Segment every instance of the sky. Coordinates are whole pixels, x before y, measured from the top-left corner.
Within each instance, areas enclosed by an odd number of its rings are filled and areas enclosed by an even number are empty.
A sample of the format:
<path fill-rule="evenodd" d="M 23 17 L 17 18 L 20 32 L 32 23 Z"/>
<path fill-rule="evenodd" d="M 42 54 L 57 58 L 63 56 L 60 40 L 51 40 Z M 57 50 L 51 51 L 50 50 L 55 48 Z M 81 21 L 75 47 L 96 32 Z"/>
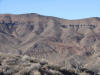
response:
<path fill-rule="evenodd" d="M 83 18 L 96 17 L 100 17 L 100 0 L 0 0 L 0 14 L 20 14 L 33 13 L 37 13 L 43 15 L 49 16 L 53 16 L 62 18 L 67 19 L 79 19 Z"/>

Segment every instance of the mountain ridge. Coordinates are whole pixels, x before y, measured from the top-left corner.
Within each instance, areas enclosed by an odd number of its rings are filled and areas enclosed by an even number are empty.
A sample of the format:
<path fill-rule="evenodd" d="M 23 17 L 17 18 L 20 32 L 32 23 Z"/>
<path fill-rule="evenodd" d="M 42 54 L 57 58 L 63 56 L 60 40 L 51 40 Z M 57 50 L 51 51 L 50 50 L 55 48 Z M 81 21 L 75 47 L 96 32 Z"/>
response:
<path fill-rule="evenodd" d="M 69 19 L 61 18 L 53 16 L 47 16 L 40 14 L 35 13 L 31 13 L 19 14 L 14 14 L 7 13 L 3 14 L 0 14 L 1 15 L 3 16 L 10 15 L 8 16 L 17 15 L 15 16 L 20 15 L 36 15 L 40 16 L 49 17 L 57 18 L 67 20 L 77 20 L 90 19 L 100 19 L 100 17 L 90 17 L 86 18 L 74 19 Z"/>

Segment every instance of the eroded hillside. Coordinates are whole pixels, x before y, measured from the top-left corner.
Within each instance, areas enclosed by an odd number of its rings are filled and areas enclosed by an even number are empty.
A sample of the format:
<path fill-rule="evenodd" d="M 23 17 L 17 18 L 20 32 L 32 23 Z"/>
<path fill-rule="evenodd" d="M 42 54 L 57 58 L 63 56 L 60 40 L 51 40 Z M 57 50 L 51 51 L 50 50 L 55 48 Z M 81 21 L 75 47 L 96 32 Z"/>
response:
<path fill-rule="evenodd" d="M 16 54 L 33 56 L 37 58 L 43 58 L 47 60 L 52 63 L 59 64 L 62 66 L 65 66 L 70 69 L 71 68 L 73 68 L 84 67 L 99 73 L 100 72 L 99 67 L 100 69 L 99 62 L 99 56 L 100 50 L 99 52 L 100 36 L 100 18 L 95 17 L 93 18 L 89 18 L 77 20 L 69 20 L 53 17 L 48 16 L 44 16 L 32 13 L 33 14 L 28 14 L 14 15 L 8 14 L 0 15 L 0 52 L 7 53 L 11 53 Z M 96 60 L 96 64 L 95 62 Z"/>

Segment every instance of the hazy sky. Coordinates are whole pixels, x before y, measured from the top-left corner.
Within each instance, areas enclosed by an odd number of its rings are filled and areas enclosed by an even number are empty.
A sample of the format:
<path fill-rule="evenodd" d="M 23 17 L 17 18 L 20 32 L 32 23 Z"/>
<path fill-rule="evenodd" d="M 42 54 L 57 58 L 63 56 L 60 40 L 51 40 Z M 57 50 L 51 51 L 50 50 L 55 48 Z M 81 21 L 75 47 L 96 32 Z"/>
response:
<path fill-rule="evenodd" d="M 91 17 L 100 17 L 100 0 L 0 0 L 0 13 L 3 13 L 1 14 L 6 13 L 20 14 L 29 13 L 38 13 L 43 15 L 52 16 L 63 18 L 68 19 L 77 19 Z"/>

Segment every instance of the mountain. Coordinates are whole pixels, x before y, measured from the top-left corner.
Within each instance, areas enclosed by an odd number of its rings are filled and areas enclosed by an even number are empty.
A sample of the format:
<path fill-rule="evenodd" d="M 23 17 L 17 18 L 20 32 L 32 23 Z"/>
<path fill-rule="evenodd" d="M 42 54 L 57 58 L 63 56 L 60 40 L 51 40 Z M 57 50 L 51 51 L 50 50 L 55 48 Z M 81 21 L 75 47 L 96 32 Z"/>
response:
<path fill-rule="evenodd" d="M 58 64 L 65 67 L 70 68 L 68 69 L 73 68 L 78 69 L 76 68 L 84 67 L 94 72 L 99 73 L 100 71 L 99 58 L 100 60 L 100 19 L 99 17 L 85 18 L 86 19 L 72 20 L 65 19 L 49 16 L 43 16 L 35 13 L 32 13 L 28 14 L 22 14 L 18 15 L 10 14 L 1 14 L 0 17 L 0 52 L 4 53 L 8 53 L 22 55 L 27 55 L 32 57 L 41 58 L 39 59 L 43 58 L 47 60 L 51 63 Z"/>

